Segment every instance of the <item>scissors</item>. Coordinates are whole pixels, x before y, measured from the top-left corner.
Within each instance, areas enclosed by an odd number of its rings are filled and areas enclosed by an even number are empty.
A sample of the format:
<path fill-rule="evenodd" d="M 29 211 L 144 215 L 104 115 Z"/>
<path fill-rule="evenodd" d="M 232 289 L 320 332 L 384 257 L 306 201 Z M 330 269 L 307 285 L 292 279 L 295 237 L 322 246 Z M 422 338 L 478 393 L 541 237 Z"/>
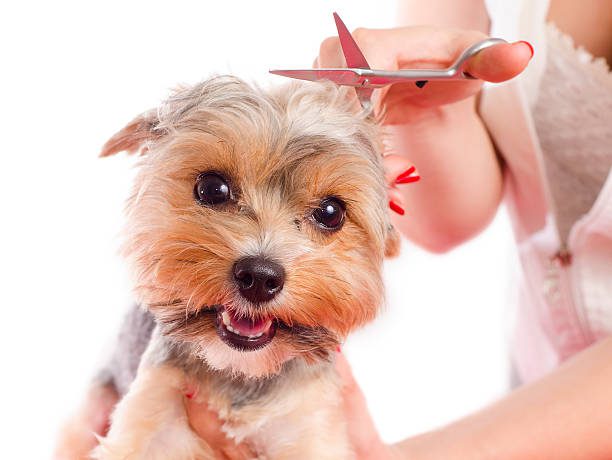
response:
<path fill-rule="evenodd" d="M 414 81 L 417 87 L 422 88 L 430 80 L 451 80 L 476 79 L 464 70 L 466 61 L 484 49 L 502 43 L 507 43 L 504 39 L 494 38 L 489 38 L 476 43 L 467 48 L 452 65 L 444 69 L 402 69 L 394 71 L 371 69 L 367 61 L 346 26 L 337 13 L 333 13 L 342 50 L 347 64 L 347 68 L 302 69 L 286 70 L 270 70 L 270 73 L 291 78 L 312 81 L 329 80 L 339 85 L 350 86 L 354 87 L 362 107 L 367 110 L 371 109 L 371 97 L 374 89 L 400 82 Z"/>

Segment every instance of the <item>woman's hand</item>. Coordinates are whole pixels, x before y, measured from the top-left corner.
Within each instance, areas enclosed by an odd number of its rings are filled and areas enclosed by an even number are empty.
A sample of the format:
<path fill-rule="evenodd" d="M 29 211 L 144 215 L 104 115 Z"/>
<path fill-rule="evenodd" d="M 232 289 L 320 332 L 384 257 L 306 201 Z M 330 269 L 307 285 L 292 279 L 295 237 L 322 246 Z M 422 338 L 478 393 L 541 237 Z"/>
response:
<path fill-rule="evenodd" d="M 348 425 L 348 433 L 351 444 L 356 455 L 356 460 L 398 460 L 402 458 L 393 447 L 382 442 L 369 413 L 364 395 L 354 378 L 347 360 L 342 353 L 337 353 L 336 368 L 341 378 L 342 384 L 342 395 L 344 411 Z"/>
<path fill-rule="evenodd" d="M 414 82 L 398 83 L 382 88 L 374 93 L 377 113 L 384 113 L 383 120 L 385 124 L 404 124 L 424 115 L 424 110 L 459 101 L 474 95 L 479 91 L 483 81 L 500 82 L 510 79 L 519 74 L 527 65 L 534 52 L 530 44 L 522 41 L 510 44 L 499 44 L 483 50 L 467 61 L 465 71 L 479 80 L 441 81 L 430 81 L 421 89 Z M 418 26 L 387 29 L 358 29 L 353 32 L 355 40 L 372 68 L 387 70 L 398 70 L 404 68 L 445 68 L 454 62 L 466 48 L 488 37 L 482 33 L 475 31 Z M 335 67 L 347 67 L 338 37 L 329 37 L 321 43 L 319 55 L 313 65 L 318 68 Z"/>

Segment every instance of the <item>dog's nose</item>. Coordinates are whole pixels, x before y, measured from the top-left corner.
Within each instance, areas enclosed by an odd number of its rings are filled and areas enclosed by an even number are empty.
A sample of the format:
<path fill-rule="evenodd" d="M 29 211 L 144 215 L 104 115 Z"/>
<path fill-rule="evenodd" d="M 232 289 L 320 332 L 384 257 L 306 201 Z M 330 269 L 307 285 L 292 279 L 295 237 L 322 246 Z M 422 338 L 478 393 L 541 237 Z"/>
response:
<path fill-rule="evenodd" d="M 269 301 L 283 288 L 285 277 L 285 272 L 282 266 L 276 263 L 261 257 L 245 257 L 236 262 L 233 269 L 234 280 L 239 289 L 241 295 L 251 302 L 258 303 Z"/>

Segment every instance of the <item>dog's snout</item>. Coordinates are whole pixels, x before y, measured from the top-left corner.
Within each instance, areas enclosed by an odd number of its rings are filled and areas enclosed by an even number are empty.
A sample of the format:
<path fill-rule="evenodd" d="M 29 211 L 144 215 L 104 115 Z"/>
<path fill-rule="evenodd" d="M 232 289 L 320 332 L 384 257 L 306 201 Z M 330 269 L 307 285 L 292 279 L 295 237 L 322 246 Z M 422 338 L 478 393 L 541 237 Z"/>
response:
<path fill-rule="evenodd" d="M 261 257 L 245 257 L 236 262 L 233 269 L 234 280 L 242 296 L 248 300 L 255 303 L 261 303 L 271 300 L 276 294 L 282 290 L 285 279 L 285 272 L 282 266 L 276 263 Z"/>

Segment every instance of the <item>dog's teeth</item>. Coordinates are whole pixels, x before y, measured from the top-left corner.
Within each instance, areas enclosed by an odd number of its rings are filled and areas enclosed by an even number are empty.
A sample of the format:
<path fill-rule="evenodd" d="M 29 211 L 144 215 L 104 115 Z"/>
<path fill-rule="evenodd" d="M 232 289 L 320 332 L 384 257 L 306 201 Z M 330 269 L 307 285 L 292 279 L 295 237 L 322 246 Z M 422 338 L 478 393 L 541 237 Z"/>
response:
<path fill-rule="evenodd" d="M 261 332 L 257 334 L 253 335 L 248 335 L 242 334 L 231 325 L 231 318 L 229 314 L 225 311 L 223 311 L 222 316 L 222 321 L 227 330 L 235 334 L 243 337 L 247 337 L 251 339 L 259 338 L 259 337 L 263 336 L 264 332 Z"/>
<path fill-rule="evenodd" d="M 230 327 L 231 323 L 231 319 L 229 315 L 226 311 L 223 311 L 222 316 L 222 320 L 225 326 Z"/>
<path fill-rule="evenodd" d="M 246 336 L 243 334 L 241 334 L 238 330 L 234 329 L 231 325 L 227 324 L 225 324 L 226 328 L 231 332 L 240 336 L 244 337 Z M 252 339 L 261 337 L 263 334 L 263 332 L 262 332 L 255 335 L 246 335 L 248 338 Z"/>

